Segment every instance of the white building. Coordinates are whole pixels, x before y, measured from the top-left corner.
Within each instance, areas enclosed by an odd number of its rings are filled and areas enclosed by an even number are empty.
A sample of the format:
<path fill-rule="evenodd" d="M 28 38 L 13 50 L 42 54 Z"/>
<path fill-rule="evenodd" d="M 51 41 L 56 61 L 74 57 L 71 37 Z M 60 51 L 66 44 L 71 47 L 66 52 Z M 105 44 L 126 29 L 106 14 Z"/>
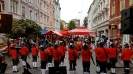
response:
<path fill-rule="evenodd" d="M 109 35 L 108 30 L 109 20 L 110 10 L 109 12 L 110 4 L 110 0 L 94 0 L 90 7 L 88 14 L 88 22 L 89 24 L 87 25 L 92 25 L 87 27 L 91 27 L 91 29 L 96 31 L 100 37 L 102 35 L 108 36 Z"/>
<path fill-rule="evenodd" d="M 54 12 L 55 16 L 55 19 L 54 30 L 59 32 L 60 30 L 60 12 L 61 8 L 60 5 L 59 0 L 55 0 L 55 14 Z"/>

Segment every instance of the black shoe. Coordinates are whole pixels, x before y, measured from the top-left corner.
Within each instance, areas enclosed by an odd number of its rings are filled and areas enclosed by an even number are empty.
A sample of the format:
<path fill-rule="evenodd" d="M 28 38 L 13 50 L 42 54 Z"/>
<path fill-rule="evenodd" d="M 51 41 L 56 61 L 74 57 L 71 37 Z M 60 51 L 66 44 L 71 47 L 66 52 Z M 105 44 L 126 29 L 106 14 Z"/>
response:
<path fill-rule="evenodd" d="M 13 73 L 16 73 L 16 71 L 13 71 Z"/>

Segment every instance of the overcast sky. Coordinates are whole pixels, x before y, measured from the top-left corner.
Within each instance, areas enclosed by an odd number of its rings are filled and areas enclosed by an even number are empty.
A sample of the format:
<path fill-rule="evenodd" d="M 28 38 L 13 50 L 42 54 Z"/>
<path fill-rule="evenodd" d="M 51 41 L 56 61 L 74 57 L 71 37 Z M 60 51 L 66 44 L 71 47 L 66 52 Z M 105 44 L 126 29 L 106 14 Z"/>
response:
<path fill-rule="evenodd" d="M 61 9 L 61 19 L 67 22 L 67 23 L 72 19 L 80 19 L 81 22 L 80 25 L 84 24 L 83 23 L 84 16 L 85 18 L 87 16 L 87 12 L 90 6 L 93 1 L 94 0 L 58 0 L 60 1 Z"/>

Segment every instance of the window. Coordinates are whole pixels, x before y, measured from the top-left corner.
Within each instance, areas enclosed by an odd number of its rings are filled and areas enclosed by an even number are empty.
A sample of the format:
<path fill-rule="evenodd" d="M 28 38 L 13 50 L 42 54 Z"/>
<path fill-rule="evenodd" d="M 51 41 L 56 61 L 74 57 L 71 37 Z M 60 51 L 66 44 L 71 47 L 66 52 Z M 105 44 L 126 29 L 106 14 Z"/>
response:
<path fill-rule="evenodd" d="M 32 10 L 30 10 L 30 18 L 32 21 Z"/>
<path fill-rule="evenodd" d="M 125 0 L 120 0 L 120 11 L 124 9 L 125 7 Z"/>
<path fill-rule="evenodd" d="M 22 6 L 22 17 L 26 18 L 25 17 L 25 8 L 26 7 Z"/>
<path fill-rule="evenodd" d="M 130 5 L 132 5 L 133 4 L 133 0 L 130 0 Z"/>
<path fill-rule="evenodd" d="M 40 1 L 40 7 L 42 10 L 42 3 Z"/>
<path fill-rule="evenodd" d="M 35 21 L 38 21 L 38 14 L 36 13 L 35 17 Z"/>
<path fill-rule="evenodd" d="M 10 11 L 16 13 L 17 13 L 18 3 L 18 2 L 14 0 L 10 0 Z"/>
<path fill-rule="evenodd" d="M 115 14 L 115 0 L 112 4 L 112 15 Z"/>
<path fill-rule="evenodd" d="M 38 7 L 38 0 L 35 1 L 37 2 L 35 2 L 37 7 Z"/>
<path fill-rule="evenodd" d="M 4 10 L 4 1 L 0 1 L 0 12 Z"/>

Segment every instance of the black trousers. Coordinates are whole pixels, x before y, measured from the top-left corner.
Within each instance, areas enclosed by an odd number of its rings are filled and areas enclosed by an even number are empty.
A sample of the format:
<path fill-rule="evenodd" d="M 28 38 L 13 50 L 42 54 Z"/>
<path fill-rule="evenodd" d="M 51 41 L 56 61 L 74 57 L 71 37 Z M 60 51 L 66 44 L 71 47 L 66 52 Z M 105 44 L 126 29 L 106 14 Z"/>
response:
<path fill-rule="evenodd" d="M 71 70 L 76 70 L 75 66 L 76 68 L 76 60 L 70 60 L 69 63 L 70 67 L 69 65 L 70 69 Z"/>
<path fill-rule="evenodd" d="M 110 58 L 111 66 L 113 68 L 117 67 L 116 66 L 117 59 L 115 58 Z"/>
<path fill-rule="evenodd" d="M 51 55 L 49 55 L 48 58 L 48 62 L 52 63 L 53 56 Z"/>
<path fill-rule="evenodd" d="M 26 61 L 27 59 L 27 55 L 23 55 L 21 56 L 23 61 Z"/>
<path fill-rule="evenodd" d="M 19 65 L 18 64 L 19 62 L 17 58 L 13 58 L 12 60 L 13 66 Z"/>
<path fill-rule="evenodd" d="M 46 69 L 46 62 L 47 61 L 43 60 L 41 62 L 41 69 Z"/>
<path fill-rule="evenodd" d="M 83 72 L 90 72 L 90 61 L 82 61 L 83 67 Z"/>
<path fill-rule="evenodd" d="M 31 57 L 34 59 L 31 61 L 36 62 L 37 62 L 37 55 Z"/>
<path fill-rule="evenodd" d="M 103 62 L 99 61 L 100 71 L 101 72 L 107 73 L 106 72 L 106 66 L 107 62 Z"/>
<path fill-rule="evenodd" d="M 96 66 L 99 66 L 99 62 L 96 58 Z"/>
<path fill-rule="evenodd" d="M 130 73 L 130 70 L 126 70 L 125 68 L 130 68 L 129 65 L 130 61 L 123 61 L 124 63 L 124 72 L 128 74 Z"/>
<path fill-rule="evenodd" d="M 64 63 L 64 61 L 65 55 L 61 57 L 60 61 Z"/>
<path fill-rule="evenodd" d="M 60 61 L 56 60 L 54 60 L 54 65 L 55 67 L 59 67 Z"/>

